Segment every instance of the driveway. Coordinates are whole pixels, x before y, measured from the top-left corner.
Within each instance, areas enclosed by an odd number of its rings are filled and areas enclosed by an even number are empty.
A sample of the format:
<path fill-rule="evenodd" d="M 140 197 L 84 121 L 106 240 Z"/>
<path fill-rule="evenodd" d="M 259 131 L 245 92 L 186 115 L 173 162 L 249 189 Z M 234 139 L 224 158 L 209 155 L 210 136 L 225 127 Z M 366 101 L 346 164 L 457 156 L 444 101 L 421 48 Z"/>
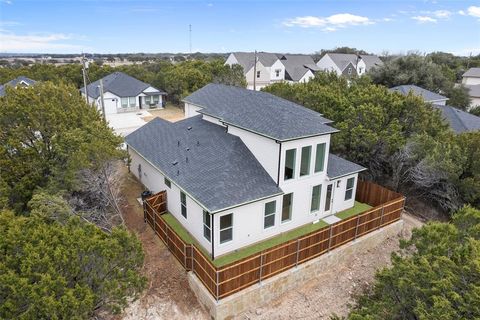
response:
<path fill-rule="evenodd" d="M 137 111 L 139 112 L 129 112 L 114 114 L 108 114 L 106 118 L 110 128 L 111 126 L 118 135 L 125 136 L 147 123 L 143 118 L 152 117 L 152 115 L 148 111 L 142 110 Z"/>

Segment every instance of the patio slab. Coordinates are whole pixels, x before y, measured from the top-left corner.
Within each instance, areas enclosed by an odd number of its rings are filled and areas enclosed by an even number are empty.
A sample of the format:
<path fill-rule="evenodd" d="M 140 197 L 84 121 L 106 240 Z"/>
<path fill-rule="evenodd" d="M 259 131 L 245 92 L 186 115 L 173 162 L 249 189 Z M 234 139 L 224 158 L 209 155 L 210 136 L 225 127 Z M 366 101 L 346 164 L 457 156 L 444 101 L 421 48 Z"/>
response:
<path fill-rule="evenodd" d="M 320 220 L 322 220 L 326 223 L 330 225 L 342 220 L 342 219 L 339 218 L 334 215 L 331 215 L 322 219 Z"/>

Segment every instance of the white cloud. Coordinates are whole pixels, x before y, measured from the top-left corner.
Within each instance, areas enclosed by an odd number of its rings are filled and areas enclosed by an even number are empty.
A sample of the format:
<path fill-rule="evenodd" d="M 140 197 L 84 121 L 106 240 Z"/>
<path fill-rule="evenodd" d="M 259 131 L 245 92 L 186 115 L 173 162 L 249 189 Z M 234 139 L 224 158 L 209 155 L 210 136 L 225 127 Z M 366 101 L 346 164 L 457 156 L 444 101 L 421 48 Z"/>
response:
<path fill-rule="evenodd" d="M 395 20 L 392 18 L 387 18 L 389 17 L 381 19 L 381 20 L 385 22 L 390 22 Z"/>
<path fill-rule="evenodd" d="M 339 28 L 343 28 L 349 26 L 368 25 L 376 23 L 367 17 L 355 15 L 347 13 L 340 13 L 342 14 L 337 14 L 326 17 L 308 16 L 298 17 L 287 19 L 282 24 L 288 27 L 300 27 L 304 28 L 321 27 L 323 31 L 330 32 L 335 31 Z"/>
<path fill-rule="evenodd" d="M 414 20 L 415 20 L 420 23 L 436 23 L 437 21 L 437 19 L 427 16 L 415 16 L 411 18 Z"/>
<path fill-rule="evenodd" d="M 77 45 L 66 43 L 65 42 L 74 38 L 73 36 L 59 33 L 57 34 L 44 34 L 40 35 L 36 34 L 24 35 L 19 35 L 9 32 L 4 32 L 0 32 L 0 52 L 33 52 L 37 53 L 56 52 L 75 51 L 77 52 L 87 48 Z"/>
<path fill-rule="evenodd" d="M 467 10 L 467 14 L 474 17 L 480 18 L 480 7 L 472 6 L 470 6 Z"/>
<path fill-rule="evenodd" d="M 465 11 L 461 10 L 459 10 L 458 13 L 460 15 L 466 15 Z"/>
<path fill-rule="evenodd" d="M 213 3 L 208 3 L 207 6 L 209 7 L 213 7 Z"/>
<path fill-rule="evenodd" d="M 433 14 L 434 16 L 441 19 L 445 19 L 449 18 L 452 14 L 453 13 L 447 10 L 437 10 L 433 12 Z"/>
<path fill-rule="evenodd" d="M 19 22 L 15 21 L 0 21 L 0 26 L 3 27 L 10 27 L 22 25 Z"/>
<path fill-rule="evenodd" d="M 6 5 L 11 5 L 12 3 L 12 1 L 10 0 L 1 0 L 0 2 L 3 3 L 8 4 Z"/>

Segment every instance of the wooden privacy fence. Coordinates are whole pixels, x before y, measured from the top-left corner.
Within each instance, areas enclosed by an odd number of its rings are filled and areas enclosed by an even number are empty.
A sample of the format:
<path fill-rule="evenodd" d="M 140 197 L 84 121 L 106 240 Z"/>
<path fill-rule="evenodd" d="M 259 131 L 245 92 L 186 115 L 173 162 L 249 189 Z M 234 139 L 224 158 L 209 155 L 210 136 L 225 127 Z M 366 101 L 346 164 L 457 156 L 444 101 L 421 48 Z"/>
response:
<path fill-rule="evenodd" d="M 245 288 L 328 252 L 346 243 L 396 221 L 400 219 L 403 210 L 405 198 L 400 194 L 370 182 L 358 181 L 357 185 L 356 200 L 374 206 L 365 212 L 325 227 L 321 229 L 221 267 L 214 266 L 206 255 L 193 244 L 186 244 L 165 221 L 160 214 L 166 212 L 166 195 L 164 191 L 149 198 L 144 203 L 146 220 L 152 227 L 173 254 L 177 258 L 187 271 L 193 271 L 208 290 L 217 300 L 221 299 Z"/>

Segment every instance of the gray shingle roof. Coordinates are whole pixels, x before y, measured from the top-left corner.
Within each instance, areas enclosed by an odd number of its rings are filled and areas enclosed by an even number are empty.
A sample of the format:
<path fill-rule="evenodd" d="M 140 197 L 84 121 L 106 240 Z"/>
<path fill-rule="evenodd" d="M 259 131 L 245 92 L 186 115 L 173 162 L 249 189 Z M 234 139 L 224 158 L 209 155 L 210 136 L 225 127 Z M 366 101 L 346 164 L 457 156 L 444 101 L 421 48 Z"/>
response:
<path fill-rule="evenodd" d="M 226 133 L 223 127 L 204 120 L 200 115 L 173 123 L 157 118 L 146 124 L 126 137 L 126 143 L 159 169 L 168 177 L 211 212 L 215 212 L 233 206 L 282 193 L 274 181 L 256 159 L 239 137 Z"/>
<path fill-rule="evenodd" d="M 366 168 L 337 156 L 333 154 L 329 154 L 327 169 L 327 175 L 329 179 L 333 179 L 337 178 L 362 171 L 366 170 Z"/>
<path fill-rule="evenodd" d="M 20 76 L 16 78 L 12 80 L 11 80 L 3 85 L 0 85 L 0 96 L 4 96 L 5 94 L 5 87 L 8 86 L 14 87 L 20 84 L 25 84 L 26 86 L 30 86 L 36 83 L 36 81 L 24 76 Z"/>
<path fill-rule="evenodd" d="M 393 87 L 388 90 L 398 92 L 404 95 L 408 95 L 410 91 L 411 92 L 415 95 L 423 98 L 425 102 L 430 102 L 444 100 L 448 100 L 448 98 L 446 97 L 431 91 L 422 88 L 415 85 L 402 85 L 394 87 Z"/>
<path fill-rule="evenodd" d="M 374 55 L 361 55 L 362 60 L 365 62 L 367 72 L 370 71 L 371 68 L 381 66 L 384 64 L 383 62 L 378 56 Z"/>
<path fill-rule="evenodd" d="M 474 97 L 480 97 L 480 84 L 476 84 L 478 85 L 464 85 L 468 90 L 469 92 L 469 96 Z"/>
<path fill-rule="evenodd" d="M 435 108 L 441 110 L 443 118 L 449 123 L 450 127 L 453 131 L 457 133 L 461 133 L 471 131 L 476 131 L 480 130 L 480 117 L 474 115 L 464 111 L 455 108 L 450 106 L 438 105 L 434 105 Z"/>
<path fill-rule="evenodd" d="M 321 116 L 321 114 L 289 101 L 265 92 L 249 90 L 242 88 L 217 84 L 209 84 L 185 98 L 184 102 L 203 107 L 199 112 L 218 118 L 224 122 L 280 141 L 284 141 L 302 137 L 334 133 L 339 131 L 327 125 L 331 121 Z"/>
<path fill-rule="evenodd" d="M 146 89 L 152 85 L 150 85 L 126 74 L 122 72 L 115 72 L 102 78 L 103 82 L 104 92 L 110 92 L 120 97 L 133 97 L 138 95 Z M 100 96 L 100 79 L 86 86 L 87 87 L 89 96 L 96 99 Z M 165 92 L 157 89 L 159 94 L 165 94 Z M 83 93 L 85 92 L 85 88 L 83 87 L 79 90 Z"/>
<path fill-rule="evenodd" d="M 347 67 L 350 62 L 355 66 L 360 57 L 365 63 L 367 72 L 373 67 L 383 65 L 383 63 L 378 56 L 374 55 L 358 55 L 354 54 L 334 53 L 327 53 L 329 56 L 337 66 L 342 71 Z"/>
<path fill-rule="evenodd" d="M 235 52 L 231 54 L 233 54 L 237 60 L 239 64 L 243 67 L 245 74 L 254 66 L 255 56 L 255 52 Z M 257 52 L 257 59 L 263 66 L 267 67 L 271 67 L 278 59 L 277 55 L 275 53 L 261 52 Z"/>
<path fill-rule="evenodd" d="M 476 67 L 477 68 L 471 68 L 465 72 L 462 76 L 463 77 L 480 77 L 480 68 Z"/>
<path fill-rule="evenodd" d="M 281 62 L 285 67 L 286 75 L 285 73 L 285 80 L 298 81 L 311 69 L 309 66 L 316 66 L 312 57 L 307 55 L 295 54 L 284 54 L 279 56 Z"/>

